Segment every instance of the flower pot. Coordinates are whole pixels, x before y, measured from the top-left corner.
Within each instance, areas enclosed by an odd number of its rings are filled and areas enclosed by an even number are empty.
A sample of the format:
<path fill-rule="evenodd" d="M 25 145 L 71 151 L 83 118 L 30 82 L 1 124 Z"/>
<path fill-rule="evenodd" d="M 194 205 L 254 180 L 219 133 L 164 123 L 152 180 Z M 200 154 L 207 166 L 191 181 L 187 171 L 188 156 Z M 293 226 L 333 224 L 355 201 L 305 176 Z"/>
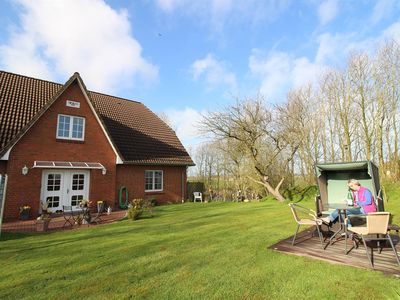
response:
<path fill-rule="evenodd" d="M 19 215 L 20 220 L 27 220 L 29 219 L 30 209 L 25 209 L 21 211 Z"/>
<path fill-rule="evenodd" d="M 51 219 L 45 219 L 41 220 L 37 220 L 36 223 L 36 231 L 41 232 L 46 232 L 48 229 L 49 224 L 50 220 Z"/>

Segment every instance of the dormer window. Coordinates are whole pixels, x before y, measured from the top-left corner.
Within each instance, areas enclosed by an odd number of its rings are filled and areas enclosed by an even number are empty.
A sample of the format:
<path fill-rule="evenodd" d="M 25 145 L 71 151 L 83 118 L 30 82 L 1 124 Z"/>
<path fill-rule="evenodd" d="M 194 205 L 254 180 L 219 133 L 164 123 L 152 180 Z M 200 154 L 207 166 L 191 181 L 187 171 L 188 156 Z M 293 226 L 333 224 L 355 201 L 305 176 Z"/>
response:
<path fill-rule="evenodd" d="M 75 140 L 82 141 L 84 140 L 85 122 L 85 118 L 81 117 L 72 116 L 66 115 L 60 115 L 62 114 L 58 115 L 57 130 L 57 138 L 60 139 Z"/>

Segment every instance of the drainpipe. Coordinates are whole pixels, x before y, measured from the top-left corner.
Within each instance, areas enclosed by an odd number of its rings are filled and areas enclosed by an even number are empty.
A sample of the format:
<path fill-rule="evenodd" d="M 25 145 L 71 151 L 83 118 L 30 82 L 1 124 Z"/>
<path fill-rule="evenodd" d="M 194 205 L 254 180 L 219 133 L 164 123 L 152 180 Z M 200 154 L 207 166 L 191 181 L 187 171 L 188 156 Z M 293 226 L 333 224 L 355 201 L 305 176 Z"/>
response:
<path fill-rule="evenodd" d="M 184 203 L 185 199 L 185 175 L 187 171 L 187 165 L 185 168 L 185 171 L 182 171 L 182 183 L 181 188 L 182 186 L 181 191 L 182 194 L 181 199 L 182 203 Z"/>
<path fill-rule="evenodd" d="M 3 218 L 4 206 L 6 197 L 6 193 L 8 177 L 6 173 L 4 176 L 0 175 L 0 189 L 2 189 L 1 197 L 0 218 L 0 237 L 1 235 L 1 231 Z"/>

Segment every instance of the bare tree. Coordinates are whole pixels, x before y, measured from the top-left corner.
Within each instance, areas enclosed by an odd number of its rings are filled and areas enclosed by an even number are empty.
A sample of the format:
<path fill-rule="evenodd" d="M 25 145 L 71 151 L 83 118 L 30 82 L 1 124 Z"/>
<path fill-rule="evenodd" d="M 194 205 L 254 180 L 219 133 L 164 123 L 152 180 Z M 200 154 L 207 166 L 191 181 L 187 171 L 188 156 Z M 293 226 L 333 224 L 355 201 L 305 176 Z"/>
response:
<path fill-rule="evenodd" d="M 292 159 L 295 152 L 297 151 L 299 139 L 294 138 L 294 133 L 298 131 L 293 122 L 294 116 L 289 112 L 290 105 L 278 107 L 275 109 L 269 109 L 264 104 L 263 98 L 259 95 L 254 99 L 237 99 L 237 103 L 219 112 L 211 112 L 203 117 L 203 123 L 201 130 L 205 133 L 212 133 L 216 139 L 224 139 L 236 141 L 243 150 L 243 154 L 248 156 L 259 178 L 249 177 L 250 179 L 261 184 L 279 201 L 285 201 L 279 190 L 284 180 L 282 176 L 274 188 L 274 179 L 280 174 L 274 174 L 273 170 L 278 165 L 286 169 L 287 165 Z"/>

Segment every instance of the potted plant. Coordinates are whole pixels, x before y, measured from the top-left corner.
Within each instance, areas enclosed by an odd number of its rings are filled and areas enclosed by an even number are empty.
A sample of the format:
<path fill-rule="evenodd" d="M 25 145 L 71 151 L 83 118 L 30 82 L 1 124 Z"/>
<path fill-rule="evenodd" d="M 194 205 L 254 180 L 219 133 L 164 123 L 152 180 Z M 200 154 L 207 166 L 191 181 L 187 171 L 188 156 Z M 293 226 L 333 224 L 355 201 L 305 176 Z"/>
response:
<path fill-rule="evenodd" d="M 92 203 L 93 202 L 85 199 L 79 203 L 79 205 L 82 210 L 83 218 L 82 223 L 85 224 L 90 224 L 91 220 L 91 216 L 90 209 Z"/>
<path fill-rule="evenodd" d="M 36 230 L 39 232 L 45 232 L 48 230 L 49 224 L 51 220 L 51 211 L 48 210 L 47 205 L 47 204 L 43 205 L 42 206 L 42 214 L 37 218 L 36 223 Z"/>
<path fill-rule="evenodd" d="M 21 207 L 20 206 L 19 212 L 19 216 L 20 220 L 27 220 L 29 219 L 30 211 L 31 207 L 29 205 L 25 205 Z"/>

